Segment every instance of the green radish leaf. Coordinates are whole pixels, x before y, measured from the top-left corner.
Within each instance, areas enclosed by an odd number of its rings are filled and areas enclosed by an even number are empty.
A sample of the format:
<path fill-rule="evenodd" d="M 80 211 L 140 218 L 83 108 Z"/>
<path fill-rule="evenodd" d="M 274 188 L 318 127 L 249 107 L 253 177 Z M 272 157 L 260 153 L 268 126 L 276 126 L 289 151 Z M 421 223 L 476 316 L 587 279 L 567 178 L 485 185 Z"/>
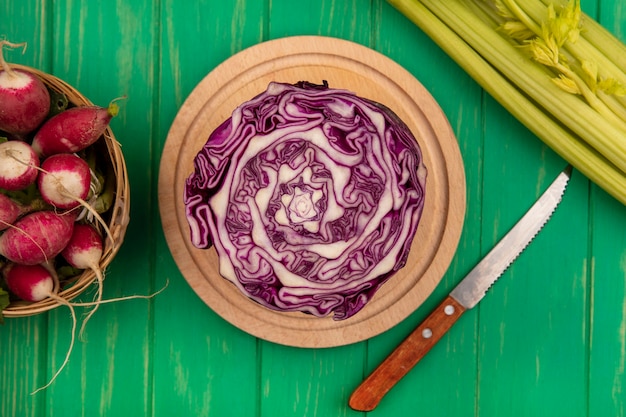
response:
<path fill-rule="evenodd" d="M 48 117 L 49 118 L 67 109 L 69 104 L 69 101 L 66 95 L 55 90 L 49 87 L 48 91 L 49 91 L 51 103 L 49 112 Z"/>
<path fill-rule="evenodd" d="M 60 267 L 56 270 L 58 277 L 60 281 L 65 281 L 78 276 L 83 271 L 72 267 L 68 265 L 65 265 Z"/>

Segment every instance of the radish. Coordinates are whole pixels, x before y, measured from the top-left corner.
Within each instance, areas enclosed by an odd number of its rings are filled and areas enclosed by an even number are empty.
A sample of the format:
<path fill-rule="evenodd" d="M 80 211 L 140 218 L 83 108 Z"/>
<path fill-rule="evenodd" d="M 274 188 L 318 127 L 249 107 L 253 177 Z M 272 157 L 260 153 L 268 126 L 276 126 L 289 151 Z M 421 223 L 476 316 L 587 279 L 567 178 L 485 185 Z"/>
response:
<path fill-rule="evenodd" d="M 11 261 L 26 265 L 31 265 L 40 263 L 50 260 L 61 253 L 71 238 L 76 214 L 72 212 L 58 214 L 50 210 L 45 210 L 30 213 L 21 218 L 0 235 L 0 254 Z"/>
<path fill-rule="evenodd" d="M 149 295 L 135 295 L 101 301 L 102 274 L 99 267 L 99 263 L 103 250 L 103 243 L 99 233 L 91 225 L 76 223 L 71 238 L 62 254 L 69 264 L 76 268 L 83 269 L 89 268 L 93 269 L 98 277 L 99 286 L 99 298 L 96 302 L 73 303 L 62 297 L 63 293 L 59 294 L 59 281 L 54 269 L 49 262 L 43 264 L 25 265 L 10 262 L 2 271 L 7 287 L 11 292 L 25 301 L 37 302 L 47 298 L 51 298 L 70 309 L 72 318 L 71 341 L 64 361 L 48 383 L 31 393 L 34 394 L 49 387 L 54 381 L 68 362 L 75 343 L 77 321 L 74 306 L 95 306 L 83 321 L 80 333 L 81 335 L 88 320 L 100 304 L 133 299 L 150 299 L 165 290 L 169 281 L 158 291 Z"/>
<path fill-rule="evenodd" d="M 117 298 L 106 300 L 102 300 L 104 275 L 100 267 L 100 263 L 103 253 L 104 245 L 102 236 L 92 225 L 88 224 L 76 223 L 73 230 L 72 237 L 60 255 L 72 266 L 78 269 L 90 269 L 95 273 L 98 287 L 96 296 L 94 302 L 82 303 L 73 303 L 74 306 L 95 306 L 83 320 L 79 334 L 81 340 L 88 321 L 98 308 L 100 304 L 136 298 L 150 298 L 163 290 L 149 296 L 132 296 Z"/>
<path fill-rule="evenodd" d="M 103 280 L 103 275 L 99 265 L 103 254 L 103 240 L 99 232 L 92 225 L 76 223 L 74 227 L 72 235 L 70 240 L 61 254 L 66 261 L 72 266 L 79 269 L 90 269 L 95 273 L 98 286 L 96 298 L 94 304 L 95 306 L 84 319 L 80 331 L 81 339 L 87 322 L 97 309 L 102 300 Z"/>
<path fill-rule="evenodd" d="M 107 235 L 113 239 L 106 223 L 95 209 L 85 199 L 89 195 L 92 178 L 92 173 L 88 163 L 77 155 L 69 153 L 60 153 L 47 157 L 41 165 L 38 181 L 38 189 L 44 202 L 61 209 L 71 209 L 80 205 L 84 207 L 84 211 L 89 213 L 101 224 Z M 76 216 L 82 218 L 84 214 Z"/>
<path fill-rule="evenodd" d="M 10 263 L 7 267 L 5 267 L 3 272 L 6 284 L 10 291 L 23 300 L 33 302 L 37 302 L 49 297 L 53 293 L 55 285 L 55 281 L 49 270 L 43 266 L 38 264 L 34 265 L 23 265 L 14 263 Z"/>
<path fill-rule="evenodd" d="M 42 125 L 33 138 L 32 145 L 36 153 L 41 156 L 47 156 L 59 153 L 73 153 L 82 150 L 96 142 L 106 129 L 112 118 L 118 114 L 119 108 L 114 99 L 106 109 L 98 106 L 83 106 L 70 108 L 50 118 Z"/>
<path fill-rule="evenodd" d="M 12 48 L 25 47 L 26 43 L 14 44 L 4 40 L 0 40 L 0 82 L 0 130 L 19 135 L 32 132 L 43 122 L 48 115 L 50 108 L 50 98 L 49 91 L 41 80 L 34 75 L 22 70 L 10 68 L 3 57 L 2 49 L 5 45 Z"/>
<path fill-rule="evenodd" d="M 88 196 L 90 188 L 91 178 L 91 173 L 90 168 L 87 162 L 74 154 L 65 153 L 50 156 L 43 161 L 41 165 L 41 172 L 37 180 L 38 188 L 44 201 L 60 209 L 68 209 L 76 207 Z"/>
<path fill-rule="evenodd" d="M 24 300 L 34 302 L 40 301 L 46 298 L 52 298 L 61 304 L 65 305 L 70 309 L 72 320 L 71 340 L 64 361 L 48 383 L 45 385 L 35 390 L 32 395 L 50 386 L 63 369 L 69 360 L 75 341 L 75 337 L 77 321 L 73 306 L 65 299 L 57 294 L 58 288 L 58 279 L 54 273 L 52 268 L 48 268 L 42 265 L 24 265 L 11 263 L 4 268 L 3 273 L 7 287 L 16 295 Z"/>
<path fill-rule="evenodd" d="M 3 194 L 0 194 L 0 231 L 4 230 L 13 224 L 17 220 L 21 213 L 21 206 L 10 198 Z"/>
<path fill-rule="evenodd" d="M 23 189 L 34 183 L 38 175 L 39 159 L 33 150 L 31 146 L 24 142 L 17 140 L 12 140 L 6 142 L 0 143 L 0 188 L 7 190 L 14 191 Z"/>
<path fill-rule="evenodd" d="M 103 253 L 103 242 L 100 233 L 92 226 L 88 224 L 82 224 L 78 223 L 74 225 L 72 234 L 68 243 L 61 253 L 61 254 L 70 265 L 79 269 L 92 269 L 98 275 L 100 275 L 99 263 Z"/>

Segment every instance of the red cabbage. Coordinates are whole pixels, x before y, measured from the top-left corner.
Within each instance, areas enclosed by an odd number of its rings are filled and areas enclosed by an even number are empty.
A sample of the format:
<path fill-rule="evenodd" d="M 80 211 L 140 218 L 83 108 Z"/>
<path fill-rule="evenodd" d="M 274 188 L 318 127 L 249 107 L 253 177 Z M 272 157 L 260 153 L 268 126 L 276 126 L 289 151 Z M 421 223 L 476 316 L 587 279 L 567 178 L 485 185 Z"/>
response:
<path fill-rule="evenodd" d="M 404 266 L 423 209 L 426 171 L 418 143 L 406 125 L 387 107 L 349 92 L 307 82 L 294 84 L 270 83 L 266 91 L 239 106 L 210 136 L 194 160 L 194 172 L 186 181 L 184 198 L 192 243 L 199 248 L 215 247 L 219 257 L 220 274 L 233 283 L 248 297 L 269 308 L 281 311 L 299 311 L 322 317 L 331 314 L 335 320 L 347 319 L 358 312 L 393 274 Z"/>

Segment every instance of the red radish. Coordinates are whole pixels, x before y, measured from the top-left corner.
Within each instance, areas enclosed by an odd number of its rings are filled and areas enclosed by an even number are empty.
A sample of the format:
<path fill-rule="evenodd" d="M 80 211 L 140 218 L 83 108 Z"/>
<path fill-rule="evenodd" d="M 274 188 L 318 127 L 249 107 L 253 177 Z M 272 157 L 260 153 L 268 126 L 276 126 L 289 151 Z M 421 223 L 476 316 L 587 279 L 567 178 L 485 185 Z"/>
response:
<path fill-rule="evenodd" d="M 71 239 L 76 213 L 68 213 L 58 214 L 53 211 L 46 210 L 26 214 L 0 235 L 0 254 L 11 261 L 26 265 L 38 264 L 50 260 L 59 254 Z"/>
<path fill-rule="evenodd" d="M 12 48 L 25 47 L 26 43 L 14 44 L 4 40 L 0 40 L 0 82 L 0 129 L 13 134 L 26 134 L 35 130 L 46 118 L 50 109 L 50 97 L 49 92 L 44 84 L 38 77 L 25 71 L 10 68 L 4 59 L 2 53 L 2 49 L 5 45 Z"/>
<path fill-rule="evenodd" d="M 41 156 L 47 156 L 59 153 L 73 153 L 84 149 L 97 141 L 100 136 L 104 133 L 112 118 L 116 116 L 119 111 L 118 105 L 113 100 L 107 108 L 96 106 L 83 106 L 70 108 L 48 119 L 35 134 L 32 145 L 36 153 Z"/>
<path fill-rule="evenodd" d="M 58 208 L 64 209 L 68 209 L 76 207 L 87 197 L 90 189 L 91 175 L 89 166 L 86 161 L 74 154 L 64 153 L 50 156 L 43 161 L 41 165 L 41 172 L 37 180 L 39 190 L 44 201 Z"/>
<path fill-rule="evenodd" d="M 102 272 L 99 265 L 103 252 L 103 241 L 99 232 L 92 225 L 76 223 L 74 227 L 72 237 L 61 254 L 70 265 L 79 269 L 91 269 L 95 273 L 98 285 L 97 295 L 94 304 L 95 306 L 84 319 L 79 333 L 81 338 L 87 322 L 97 309 L 102 300 L 103 280 Z"/>
<path fill-rule="evenodd" d="M 79 269 L 91 269 L 95 271 L 99 271 L 99 265 L 103 252 L 103 242 L 100 233 L 92 226 L 88 224 L 82 224 L 75 224 L 71 238 L 61 254 L 70 265 Z"/>
<path fill-rule="evenodd" d="M 42 197 L 43 201 L 57 208 L 64 209 L 70 209 L 79 206 L 83 206 L 87 212 L 91 213 L 102 226 L 107 234 L 111 236 L 110 231 L 106 223 L 98 213 L 85 199 L 88 195 L 90 190 L 92 177 L 90 168 L 86 161 L 74 154 L 66 153 L 62 153 L 47 157 L 42 164 L 38 180 L 38 189 Z"/>
<path fill-rule="evenodd" d="M 34 391 L 32 395 L 50 386 L 62 370 L 69 360 L 74 345 L 77 320 L 73 306 L 61 296 L 57 294 L 58 280 L 56 276 L 52 274 L 50 269 L 42 265 L 23 265 L 11 263 L 3 269 L 3 273 L 7 287 L 16 295 L 24 300 L 32 302 L 37 302 L 47 298 L 52 298 L 61 304 L 65 305 L 70 309 L 72 320 L 71 340 L 64 361 L 48 383 Z"/>
<path fill-rule="evenodd" d="M 11 225 L 17 220 L 21 213 L 21 206 L 10 198 L 3 194 L 0 194 L 0 231 L 1 231 L 7 228 Z"/>
<path fill-rule="evenodd" d="M 51 273 L 48 269 L 41 265 L 25 265 L 10 263 L 3 271 L 7 288 L 22 300 L 33 302 L 37 302 L 49 297 L 54 292 L 55 283 Z"/>
<path fill-rule="evenodd" d="M 39 159 L 31 147 L 26 143 L 18 140 L 6 141 L 0 144 L 0 188 L 13 191 L 23 189 L 34 183 L 38 175 Z"/>

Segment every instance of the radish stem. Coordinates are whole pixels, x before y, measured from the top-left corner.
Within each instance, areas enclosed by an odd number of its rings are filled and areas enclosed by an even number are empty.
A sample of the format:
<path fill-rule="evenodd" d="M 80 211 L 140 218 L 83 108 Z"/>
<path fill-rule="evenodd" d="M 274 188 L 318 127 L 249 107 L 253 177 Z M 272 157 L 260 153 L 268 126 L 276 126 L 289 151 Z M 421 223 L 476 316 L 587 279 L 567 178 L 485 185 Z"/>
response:
<path fill-rule="evenodd" d="M 104 279 L 101 271 L 98 265 L 94 265 L 89 268 L 94 272 L 97 282 L 96 298 L 93 302 L 94 308 L 90 310 L 83 320 L 80 330 L 79 335 L 79 339 L 84 341 L 84 334 L 85 328 L 87 323 L 93 315 L 97 310 L 99 306 L 102 302 L 103 288 L 103 281 Z"/>
<path fill-rule="evenodd" d="M 103 218 L 100 215 L 89 203 L 82 199 L 78 197 L 73 195 L 59 182 L 58 186 L 59 186 L 64 196 L 75 200 L 90 213 L 93 215 L 93 216 L 102 227 L 109 238 L 114 245 L 115 242 L 111 232 Z M 54 174 L 47 171 L 40 167 L 19 159 L 12 150 L 8 150 L 7 155 L 14 159 L 18 162 L 35 169 L 39 171 L 50 175 L 54 177 Z"/>
<path fill-rule="evenodd" d="M 25 53 L 27 45 L 26 41 L 18 44 L 10 42 L 6 40 L 0 40 L 0 64 L 3 70 L 11 77 L 16 77 L 15 73 L 5 60 L 1 52 L 3 47 L 6 46 L 15 49 L 22 47 L 23 49 L 22 53 Z"/>

